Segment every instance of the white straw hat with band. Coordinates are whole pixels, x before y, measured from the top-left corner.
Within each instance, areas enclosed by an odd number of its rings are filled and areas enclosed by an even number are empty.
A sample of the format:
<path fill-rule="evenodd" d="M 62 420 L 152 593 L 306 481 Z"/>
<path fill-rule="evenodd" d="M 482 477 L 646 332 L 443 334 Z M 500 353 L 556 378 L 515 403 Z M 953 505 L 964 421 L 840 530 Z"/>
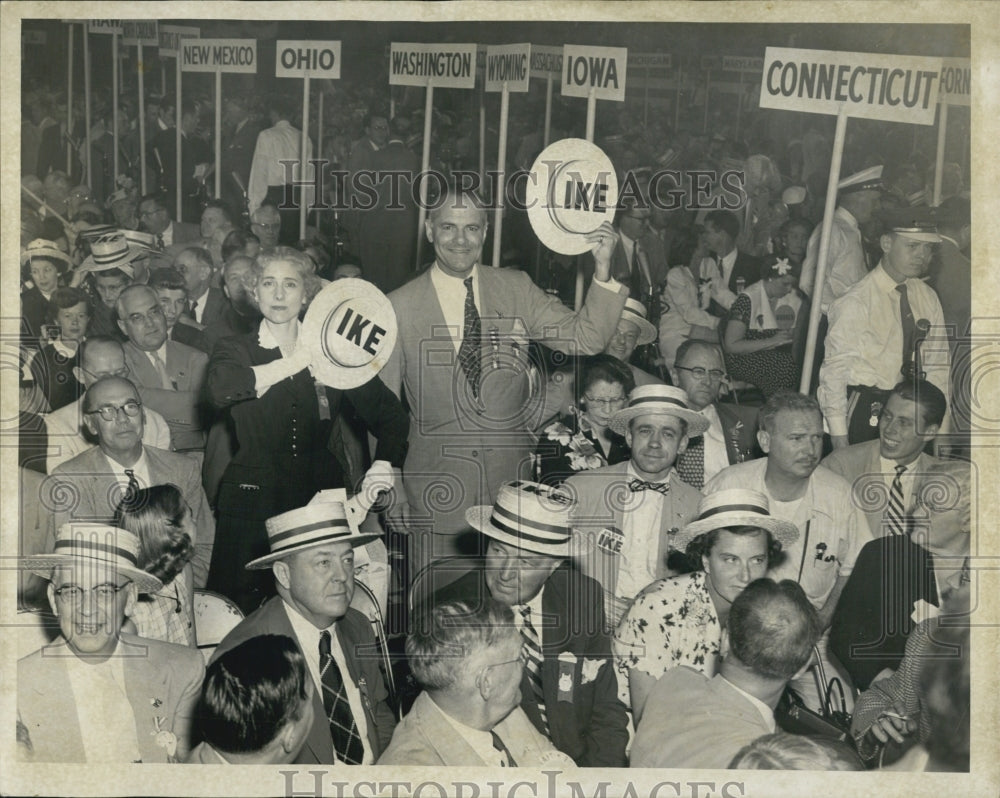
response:
<path fill-rule="evenodd" d="M 19 560 L 19 566 L 47 579 L 51 579 L 52 569 L 56 567 L 101 567 L 120 574 L 135 583 L 140 593 L 155 593 L 163 587 L 161 580 L 138 567 L 139 538 L 129 531 L 105 524 L 71 522 L 62 525 L 57 534 L 53 552 L 26 557 Z"/>
<path fill-rule="evenodd" d="M 673 415 L 686 421 L 688 426 L 687 433 L 689 437 L 695 437 L 705 432 L 709 426 L 709 421 L 698 412 L 690 408 L 688 396 L 684 390 L 673 386 L 655 384 L 636 387 L 630 395 L 628 405 L 614 414 L 609 424 L 610 428 L 619 434 L 624 435 L 631 419 L 641 415 L 654 414 L 662 414 Z"/>
<path fill-rule="evenodd" d="M 769 501 L 766 495 L 758 491 L 741 488 L 735 488 L 716 492 L 701 498 L 697 518 L 675 534 L 671 544 L 674 548 L 684 551 L 692 540 L 702 534 L 719 528 L 745 526 L 758 527 L 766 530 L 786 548 L 799 538 L 798 528 L 793 523 L 770 516 Z"/>
<path fill-rule="evenodd" d="M 342 503 L 333 501 L 323 501 L 301 507 L 267 519 L 266 526 L 271 553 L 247 563 L 245 567 L 252 570 L 262 569 L 277 561 L 297 552 L 306 550 L 324 544 L 346 542 L 355 547 L 380 538 L 381 534 L 363 534 L 356 531 L 348 521 L 346 509 Z"/>
<path fill-rule="evenodd" d="M 147 254 L 145 250 L 140 250 L 131 246 L 125 236 L 117 232 L 106 235 L 91 241 L 91 254 L 83 262 L 80 267 L 96 273 L 118 268 L 132 276 L 134 270 L 131 263 Z"/>
<path fill-rule="evenodd" d="M 66 253 L 59 249 L 52 241 L 39 238 L 31 241 L 21 252 L 21 266 L 27 265 L 34 258 L 56 261 L 60 273 L 72 265 L 72 260 Z"/>
<path fill-rule="evenodd" d="M 569 516 L 573 503 L 568 495 L 550 486 L 528 481 L 515 481 L 502 485 L 494 505 L 477 505 L 466 510 L 465 516 L 468 523 L 483 534 L 504 543 L 537 553 L 553 556 L 568 556 L 570 552 L 571 529 Z"/>
<path fill-rule="evenodd" d="M 638 326 L 639 334 L 636 345 L 640 346 L 654 342 L 657 337 L 657 329 L 648 320 L 647 308 L 639 301 L 632 298 L 628 298 L 620 316 L 620 321 L 627 321 Z"/>

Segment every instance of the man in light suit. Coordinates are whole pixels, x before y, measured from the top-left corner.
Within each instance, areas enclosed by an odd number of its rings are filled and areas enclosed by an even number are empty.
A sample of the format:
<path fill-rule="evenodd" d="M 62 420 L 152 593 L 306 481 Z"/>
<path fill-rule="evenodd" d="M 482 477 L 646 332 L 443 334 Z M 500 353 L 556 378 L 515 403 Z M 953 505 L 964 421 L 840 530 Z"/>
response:
<path fill-rule="evenodd" d="M 718 345 L 694 339 L 687 339 L 678 347 L 671 375 L 673 382 L 687 393 L 690 406 L 708 420 L 709 427 L 703 436 L 689 441 L 686 450 L 679 455 L 676 466 L 681 479 L 699 490 L 725 467 L 757 456 L 756 436 L 757 424 L 757 408 L 719 401 L 725 375 L 724 359 Z"/>
<path fill-rule="evenodd" d="M 626 298 L 626 289 L 610 278 L 610 259 L 617 237 L 608 222 L 587 236 L 597 261 L 594 283 L 580 312 L 573 312 L 539 289 L 524 272 L 482 267 L 479 262 L 487 227 L 486 215 L 471 196 L 452 193 L 430 215 L 425 230 L 435 249 L 435 262 L 428 270 L 390 295 L 399 326 L 395 351 L 380 376 L 393 392 L 404 390 L 411 410 L 409 450 L 403 473 L 409 512 L 397 504 L 395 519 L 410 531 L 410 562 L 413 573 L 433 558 L 459 553 L 456 534 L 469 530 L 463 512 L 472 505 L 492 503 L 501 484 L 528 472 L 534 443 L 528 431 L 540 420 L 541 402 L 528 403 L 532 370 L 528 342 L 537 339 L 558 350 L 589 354 L 601 351 L 611 337 Z M 467 308 L 475 311 L 466 324 Z"/>
<path fill-rule="evenodd" d="M 701 493 L 679 479 L 674 470 L 675 459 L 686 449 L 690 437 L 702 434 L 708 426 L 707 420 L 689 407 L 687 396 L 680 388 L 663 385 L 638 386 L 631 394 L 628 405 L 614 414 L 609 427 L 625 438 L 631 449 L 630 461 L 579 473 L 567 480 L 563 487 L 576 504 L 572 514 L 581 569 L 603 586 L 606 621 L 613 630 L 636 595 L 652 582 L 670 575 L 666 564 L 673 534 L 696 518 Z"/>
<path fill-rule="evenodd" d="M 22 566 L 49 580 L 48 598 L 62 633 L 53 643 L 19 661 L 17 679 L 18 723 L 26 735 L 26 743 L 18 747 L 22 759 L 33 762 L 108 764 L 140 761 L 159 763 L 182 761 L 189 749 L 192 720 L 206 666 L 199 651 L 187 647 L 121 633 L 122 622 L 131 614 L 139 593 L 156 593 L 162 586 L 160 580 L 138 568 L 139 539 L 130 532 L 100 524 L 68 524 L 61 528 L 51 553 L 23 559 Z"/>
<path fill-rule="evenodd" d="M 424 689 L 394 733 L 390 744 L 377 763 L 381 765 L 525 767 L 574 767 L 572 759 L 556 749 L 531 723 L 520 706 L 523 658 L 521 637 L 515 626 L 511 609 L 489 598 L 478 607 L 461 601 L 444 602 L 416 620 L 406 642 L 406 652 L 416 679 Z"/>
<path fill-rule="evenodd" d="M 298 764 L 373 764 L 388 744 L 397 720 L 387 703 L 388 693 L 379 667 L 374 636 L 368 618 L 349 606 L 355 590 L 354 548 L 381 536 L 352 531 L 342 502 L 316 502 L 266 520 L 271 553 L 248 563 L 247 569 L 272 569 L 278 593 L 237 625 L 216 649 L 209 667 L 245 640 L 267 633 L 292 637 L 305 659 L 313 686 L 312 699 L 313 721 L 303 747 L 293 761 Z M 335 696 L 328 674 L 334 672 L 341 691 Z"/>
<path fill-rule="evenodd" d="M 143 402 L 162 414 L 170 426 L 172 448 L 176 451 L 203 451 L 205 443 L 202 392 L 208 359 L 204 352 L 168 339 L 166 320 L 155 291 L 144 285 L 134 285 L 122 292 L 117 302 L 118 326 L 129 339 L 124 345 L 125 357 L 132 379 L 139 388 Z"/>

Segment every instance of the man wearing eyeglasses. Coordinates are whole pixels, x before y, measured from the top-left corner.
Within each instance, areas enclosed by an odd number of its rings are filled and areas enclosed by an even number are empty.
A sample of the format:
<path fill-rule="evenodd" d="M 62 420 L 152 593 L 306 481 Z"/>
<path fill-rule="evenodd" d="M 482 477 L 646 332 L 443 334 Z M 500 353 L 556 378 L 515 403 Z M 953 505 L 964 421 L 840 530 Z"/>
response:
<path fill-rule="evenodd" d="M 690 407 L 709 420 L 709 427 L 705 434 L 689 441 L 687 449 L 678 456 L 676 467 L 680 478 L 699 490 L 720 471 L 730 465 L 760 456 L 756 444 L 757 408 L 719 401 L 725 381 L 724 361 L 718 345 L 689 338 L 678 347 L 674 366 L 671 370 L 672 381 L 687 393 Z"/>
<path fill-rule="evenodd" d="M 46 462 L 46 473 L 51 475 L 57 466 L 93 447 L 94 443 L 85 437 L 84 426 L 83 401 L 82 395 L 78 400 L 44 417 L 49 447 Z M 117 340 L 108 337 L 98 336 L 87 338 L 81 345 L 79 351 L 79 364 L 72 369 L 75 377 L 87 390 L 99 380 L 106 377 L 129 377 L 129 371 L 126 365 L 122 344 Z M 151 408 L 145 408 L 143 443 L 161 449 L 170 449 L 170 429 L 164 417 Z"/>
<path fill-rule="evenodd" d="M 260 250 L 268 250 L 278 245 L 281 228 L 281 218 L 278 209 L 272 204 L 267 203 L 262 205 L 254 211 L 251 217 L 251 229 L 260 241 Z"/>
<path fill-rule="evenodd" d="M 122 633 L 122 622 L 131 614 L 139 594 L 156 593 L 162 586 L 160 580 L 138 568 L 139 539 L 130 532 L 101 524 L 71 524 L 61 527 L 52 553 L 23 559 L 21 566 L 48 580 L 47 596 L 62 633 L 55 641 L 19 661 L 17 677 L 19 756 L 24 761 L 99 764 L 146 762 L 163 763 L 183 761 L 190 746 L 191 723 L 205 670 L 203 657 L 196 649 Z"/>
<path fill-rule="evenodd" d="M 162 249 L 179 245 L 196 244 L 201 239 L 199 226 L 193 223 L 177 222 L 172 219 L 170 211 L 158 195 L 149 194 L 140 199 L 139 212 L 139 219 L 141 228 L 157 237 L 157 245 Z"/>
<path fill-rule="evenodd" d="M 49 513 L 49 552 L 55 541 L 55 530 L 68 522 L 91 521 L 111 518 L 120 501 L 132 492 L 142 488 L 170 483 L 176 485 L 191 509 L 196 528 L 195 553 L 192 563 L 195 586 L 204 587 L 216 528 L 201 482 L 199 463 L 192 457 L 143 444 L 145 414 L 138 390 L 129 380 L 121 377 L 105 377 L 90 385 L 83 399 L 84 423 L 89 433 L 97 438 L 98 446 L 84 452 L 56 468 L 43 485 L 39 500 Z"/>

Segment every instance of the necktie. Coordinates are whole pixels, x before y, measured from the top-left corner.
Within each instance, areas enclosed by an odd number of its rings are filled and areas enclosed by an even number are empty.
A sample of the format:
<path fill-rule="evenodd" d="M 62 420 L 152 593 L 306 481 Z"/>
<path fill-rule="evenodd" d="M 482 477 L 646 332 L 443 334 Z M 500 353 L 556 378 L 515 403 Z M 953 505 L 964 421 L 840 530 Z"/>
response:
<path fill-rule="evenodd" d="M 903 495 L 901 478 L 903 474 L 907 469 L 907 465 L 895 465 L 896 474 L 891 484 L 886 508 L 883 515 L 883 531 L 892 535 L 901 535 L 905 532 Z"/>
<path fill-rule="evenodd" d="M 191 318 L 196 321 L 198 320 L 196 310 L 197 312 L 198 300 L 195 300 L 191 302 L 190 314 Z"/>
<path fill-rule="evenodd" d="M 347 697 L 340 670 L 331 653 L 331 634 L 325 630 L 321 632 L 319 645 L 323 702 L 329 723 L 335 751 L 339 759 L 348 764 L 362 764 L 364 756 L 364 748 Z"/>
<path fill-rule="evenodd" d="M 171 379 L 168 373 L 164 362 L 157 352 L 153 351 L 150 355 L 153 361 L 155 369 L 161 382 L 161 387 L 166 390 L 176 390 L 176 386 Z"/>
<path fill-rule="evenodd" d="M 637 299 L 641 297 L 641 267 L 639 259 L 640 245 L 637 240 L 634 244 L 632 254 L 632 261 L 630 273 L 630 296 Z"/>
<path fill-rule="evenodd" d="M 468 277 L 463 281 L 467 291 L 464 310 L 464 320 L 463 337 L 458 354 L 459 362 L 475 398 L 479 398 L 479 386 L 481 371 L 481 321 L 475 302 L 473 283 L 473 277 Z"/>
<path fill-rule="evenodd" d="M 690 441 L 686 449 L 678 458 L 676 464 L 678 474 L 684 482 L 700 490 L 704 485 L 704 458 L 705 452 L 704 435 L 697 437 Z"/>
<path fill-rule="evenodd" d="M 502 758 L 501 767 L 516 767 L 517 764 L 506 745 L 495 731 L 490 730 L 493 748 L 501 754 Z"/>
<path fill-rule="evenodd" d="M 669 485 L 666 483 L 657 483 L 645 481 L 637 479 L 633 479 L 627 484 L 631 492 L 639 492 L 647 490 L 651 490 L 666 495 L 669 491 Z"/>
<path fill-rule="evenodd" d="M 896 290 L 900 296 L 899 302 L 903 336 L 902 362 L 901 373 L 905 379 L 912 377 L 915 344 L 917 336 L 917 329 L 913 313 L 908 298 L 907 286 L 905 282 L 897 285 Z"/>
<path fill-rule="evenodd" d="M 139 489 L 140 487 L 133 469 L 124 469 L 124 473 L 128 479 L 128 483 L 126 487 L 123 499 L 125 503 L 130 505 L 134 503 Z"/>
<path fill-rule="evenodd" d="M 526 654 L 524 671 L 532 690 L 533 697 L 538 707 L 541 720 L 541 730 L 547 737 L 549 733 L 547 715 L 545 707 L 541 673 L 543 658 L 540 639 L 530 620 L 530 608 L 526 605 L 519 609 L 523 619 L 523 624 L 520 630 L 523 642 L 523 647 Z"/>
<path fill-rule="evenodd" d="M 156 239 L 157 246 L 160 251 L 165 250 L 165 242 L 162 234 L 157 234 Z"/>

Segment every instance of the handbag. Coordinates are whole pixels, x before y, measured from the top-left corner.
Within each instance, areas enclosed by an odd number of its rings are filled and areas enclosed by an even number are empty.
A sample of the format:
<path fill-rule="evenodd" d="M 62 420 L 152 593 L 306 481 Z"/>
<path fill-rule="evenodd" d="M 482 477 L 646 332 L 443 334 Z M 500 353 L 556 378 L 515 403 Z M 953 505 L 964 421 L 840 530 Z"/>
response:
<path fill-rule="evenodd" d="M 853 740 L 850 735 L 851 715 L 846 710 L 843 688 L 839 678 L 835 677 L 828 682 L 818 650 L 816 650 L 816 666 L 819 672 L 820 683 L 826 685 L 822 712 L 817 712 L 807 706 L 800 694 L 787 684 L 774 713 L 777 726 L 788 733 L 817 736 L 849 743 L 853 748 Z M 840 693 L 839 709 L 834 709 L 832 705 L 834 689 Z"/>

